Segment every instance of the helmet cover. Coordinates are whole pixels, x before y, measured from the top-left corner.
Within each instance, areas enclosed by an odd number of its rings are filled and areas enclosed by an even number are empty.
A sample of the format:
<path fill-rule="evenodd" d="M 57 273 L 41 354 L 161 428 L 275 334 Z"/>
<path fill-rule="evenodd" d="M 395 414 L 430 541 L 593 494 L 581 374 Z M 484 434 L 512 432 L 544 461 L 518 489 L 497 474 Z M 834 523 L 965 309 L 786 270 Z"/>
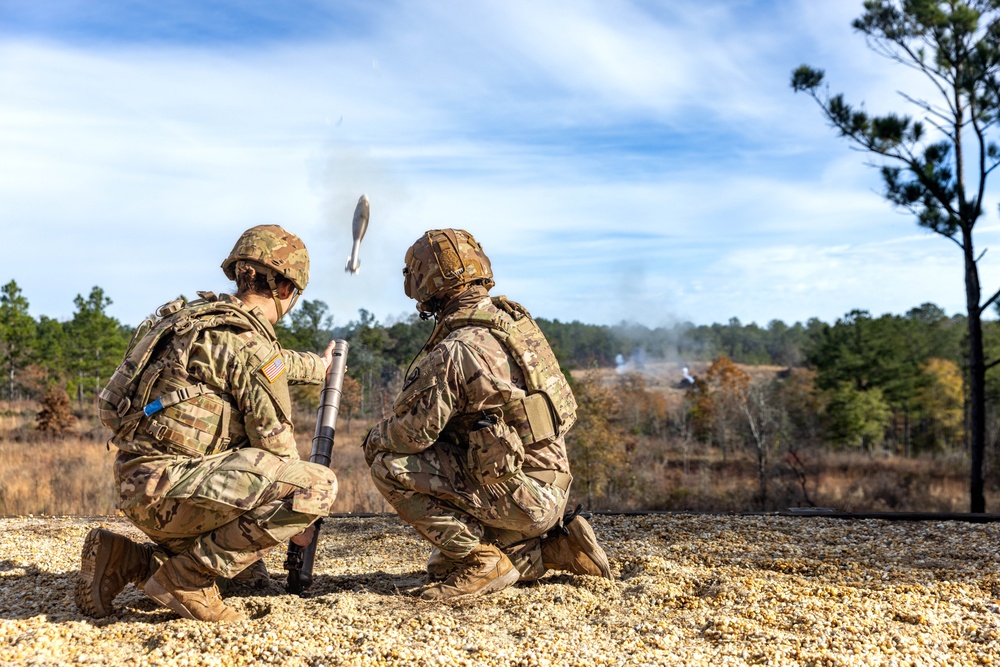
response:
<path fill-rule="evenodd" d="M 404 262 L 404 290 L 407 296 L 417 301 L 420 310 L 434 298 L 476 281 L 482 281 L 487 290 L 494 286 L 490 261 L 479 244 L 469 232 L 459 229 L 429 230 L 407 250 Z"/>
<path fill-rule="evenodd" d="M 236 280 L 236 264 L 240 261 L 246 261 L 282 276 L 291 282 L 300 292 L 305 290 L 309 277 L 309 257 L 306 247 L 299 237 L 276 225 L 259 225 L 246 230 L 237 241 L 230 254 L 222 264 L 223 271 L 230 280 Z"/>

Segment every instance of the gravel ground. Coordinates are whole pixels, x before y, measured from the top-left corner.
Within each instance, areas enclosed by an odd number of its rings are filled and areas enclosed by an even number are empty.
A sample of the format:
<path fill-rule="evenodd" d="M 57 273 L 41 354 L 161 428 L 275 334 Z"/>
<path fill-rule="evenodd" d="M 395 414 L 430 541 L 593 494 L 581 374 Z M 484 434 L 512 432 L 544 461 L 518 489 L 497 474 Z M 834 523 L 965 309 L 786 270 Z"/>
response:
<path fill-rule="evenodd" d="M 644 517 L 595 517 L 592 522 L 611 559 L 616 581 L 552 574 L 537 583 L 462 602 L 424 603 L 406 593 L 420 584 L 428 547 L 394 517 L 331 519 L 324 530 L 311 597 L 304 599 L 283 593 L 282 553 L 273 552 L 265 559 L 274 579 L 270 591 L 232 591 L 226 600 L 252 617 L 243 623 L 213 625 L 178 619 L 130 586 L 116 601 L 117 615 L 97 621 L 78 614 L 72 600 L 83 537 L 98 524 L 138 537 L 126 523 L 116 518 L 0 518 L 0 664 L 5 665 L 628 665 L 947 665 L 1000 663 L 1000 524 L 858 521 L 812 518 L 668 515 Z"/>

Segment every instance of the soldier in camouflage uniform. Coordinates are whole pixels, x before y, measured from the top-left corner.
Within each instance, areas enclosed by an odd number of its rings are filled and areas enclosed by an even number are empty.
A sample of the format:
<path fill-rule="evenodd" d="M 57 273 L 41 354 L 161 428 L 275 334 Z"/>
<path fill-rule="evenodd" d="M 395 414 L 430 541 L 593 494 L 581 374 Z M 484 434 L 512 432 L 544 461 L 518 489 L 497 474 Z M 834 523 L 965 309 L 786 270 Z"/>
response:
<path fill-rule="evenodd" d="M 80 610 L 97 618 L 112 613 L 112 600 L 129 581 L 141 587 L 152 599 L 187 618 L 210 621 L 240 620 L 244 616 L 222 602 L 215 578 L 237 576 L 242 572 L 267 578 L 260 556 L 290 539 L 307 544 L 313 522 L 329 513 L 337 491 L 336 477 L 327 467 L 299 460 L 291 420 L 290 383 L 321 384 L 332 359 L 332 344 L 323 355 L 283 350 L 272 327 L 293 305 L 308 282 L 309 258 L 301 239 L 277 226 L 257 226 L 243 233 L 221 268 L 237 285 L 236 296 L 201 293 L 194 302 L 174 301 L 160 308 L 142 337 L 137 334 L 126 357 L 99 398 L 102 420 L 115 431 L 111 443 L 119 450 L 114 467 L 119 509 L 156 544 L 139 544 L 103 529 L 93 529 L 84 542 L 81 571 L 75 597 Z"/>
<path fill-rule="evenodd" d="M 416 301 L 423 317 L 436 317 L 435 330 L 409 369 L 391 415 L 371 429 L 363 444 L 376 486 L 400 516 L 433 545 L 427 568 L 432 583 L 421 591 L 422 598 L 436 600 L 497 591 L 519 580 L 534 580 L 550 569 L 611 578 L 609 563 L 586 519 L 575 514 L 562 521 L 572 479 L 563 436 L 575 420 L 576 401 L 539 327 L 523 307 L 503 297 L 490 298 L 488 291 L 494 285 L 490 262 L 475 239 L 462 229 L 429 230 L 406 253 L 404 273 L 404 292 Z"/>

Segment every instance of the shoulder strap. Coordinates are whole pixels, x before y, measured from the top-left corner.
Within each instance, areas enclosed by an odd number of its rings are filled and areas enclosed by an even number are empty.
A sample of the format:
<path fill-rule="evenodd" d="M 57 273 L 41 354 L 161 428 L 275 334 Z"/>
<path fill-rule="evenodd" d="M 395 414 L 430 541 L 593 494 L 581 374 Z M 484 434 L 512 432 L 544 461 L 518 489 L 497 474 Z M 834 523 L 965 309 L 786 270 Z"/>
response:
<path fill-rule="evenodd" d="M 536 433 L 564 434 L 575 421 L 577 405 L 571 390 L 548 343 L 537 324 L 523 306 L 502 296 L 490 299 L 496 311 L 473 309 L 461 310 L 443 319 L 435 333 L 428 345 L 432 346 L 457 329 L 468 326 L 485 326 L 513 357 L 524 375 L 530 400 L 522 399 L 523 405 L 506 407 L 523 411 Z M 531 397 L 537 394 L 544 395 L 548 400 L 541 403 Z M 543 419 L 543 412 L 550 412 L 550 420 Z"/>
<path fill-rule="evenodd" d="M 470 326 L 485 326 L 501 336 L 510 334 L 512 327 L 512 320 L 518 320 L 526 316 L 530 317 L 525 309 L 518 304 L 510 301 L 504 296 L 491 298 L 491 304 L 499 310 L 495 312 L 473 308 L 460 310 L 443 319 L 440 328 L 445 329 L 444 337 L 449 333 L 463 327 Z"/>
<path fill-rule="evenodd" d="M 223 302 L 212 292 L 197 292 L 200 298 L 185 304 L 182 300 L 174 300 L 156 310 L 159 318 L 137 341 L 133 341 L 131 348 L 105 388 L 98 395 L 101 402 L 100 415 L 103 422 L 117 432 L 116 439 L 128 439 L 141 418 L 184 400 L 219 390 L 200 383 L 181 388 L 147 403 L 150 392 L 166 365 L 163 359 L 155 359 L 171 347 L 170 363 L 185 369 L 188 358 L 199 333 L 203 330 L 220 326 L 230 326 L 246 330 L 256 330 L 266 336 L 272 337 L 261 324 L 234 305 Z"/>

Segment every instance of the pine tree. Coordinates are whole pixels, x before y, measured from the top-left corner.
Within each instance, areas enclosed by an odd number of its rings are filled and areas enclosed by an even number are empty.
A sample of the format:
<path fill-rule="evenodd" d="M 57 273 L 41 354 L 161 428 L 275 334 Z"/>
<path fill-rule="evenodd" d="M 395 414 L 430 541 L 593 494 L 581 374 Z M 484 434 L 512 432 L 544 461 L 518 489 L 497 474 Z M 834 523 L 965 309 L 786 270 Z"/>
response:
<path fill-rule="evenodd" d="M 130 335 L 120 323 L 106 313 L 106 308 L 113 302 L 100 287 L 94 286 L 86 299 L 79 295 L 73 300 L 77 308 L 72 319 L 65 326 L 67 337 L 65 343 L 67 365 L 77 381 L 77 400 L 82 404 L 85 388 L 97 393 L 104 381 L 108 380 L 123 357 Z"/>
<path fill-rule="evenodd" d="M 16 282 L 12 280 L 0 289 L 0 355 L 7 380 L 7 394 L 10 399 L 15 399 L 17 375 L 30 360 L 35 337 L 36 327 L 35 321 L 28 313 L 29 302 L 22 294 Z"/>
<path fill-rule="evenodd" d="M 1000 164 L 1000 147 L 993 141 L 1000 118 L 1000 0 L 866 0 L 863 14 L 852 24 L 874 51 L 928 78 L 939 95 L 931 101 L 900 93 L 906 102 L 914 106 L 925 122 L 895 113 L 875 115 L 849 105 L 841 94 L 832 95 L 823 87 L 824 71 L 804 65 L 792 72 L 791 87 L 813 97 L 832 126 L 854 146 L 877 157 L 885 189 L 883 196 L 892 204 L 916 215 L 918 224 L 955 243 L 964 260 L 969 354 L 971 460 L 970 503 L 971 512 L 985 512 L 983 469 L 986 435 L 985 406 L 985 371 L 1000 361 L 985 360 L 981 317 L 984 311 L 1000 297 L 1000 291 L 983 300 L 973 236 L 974 226 L 984 212 L 987 176 Z"/>

